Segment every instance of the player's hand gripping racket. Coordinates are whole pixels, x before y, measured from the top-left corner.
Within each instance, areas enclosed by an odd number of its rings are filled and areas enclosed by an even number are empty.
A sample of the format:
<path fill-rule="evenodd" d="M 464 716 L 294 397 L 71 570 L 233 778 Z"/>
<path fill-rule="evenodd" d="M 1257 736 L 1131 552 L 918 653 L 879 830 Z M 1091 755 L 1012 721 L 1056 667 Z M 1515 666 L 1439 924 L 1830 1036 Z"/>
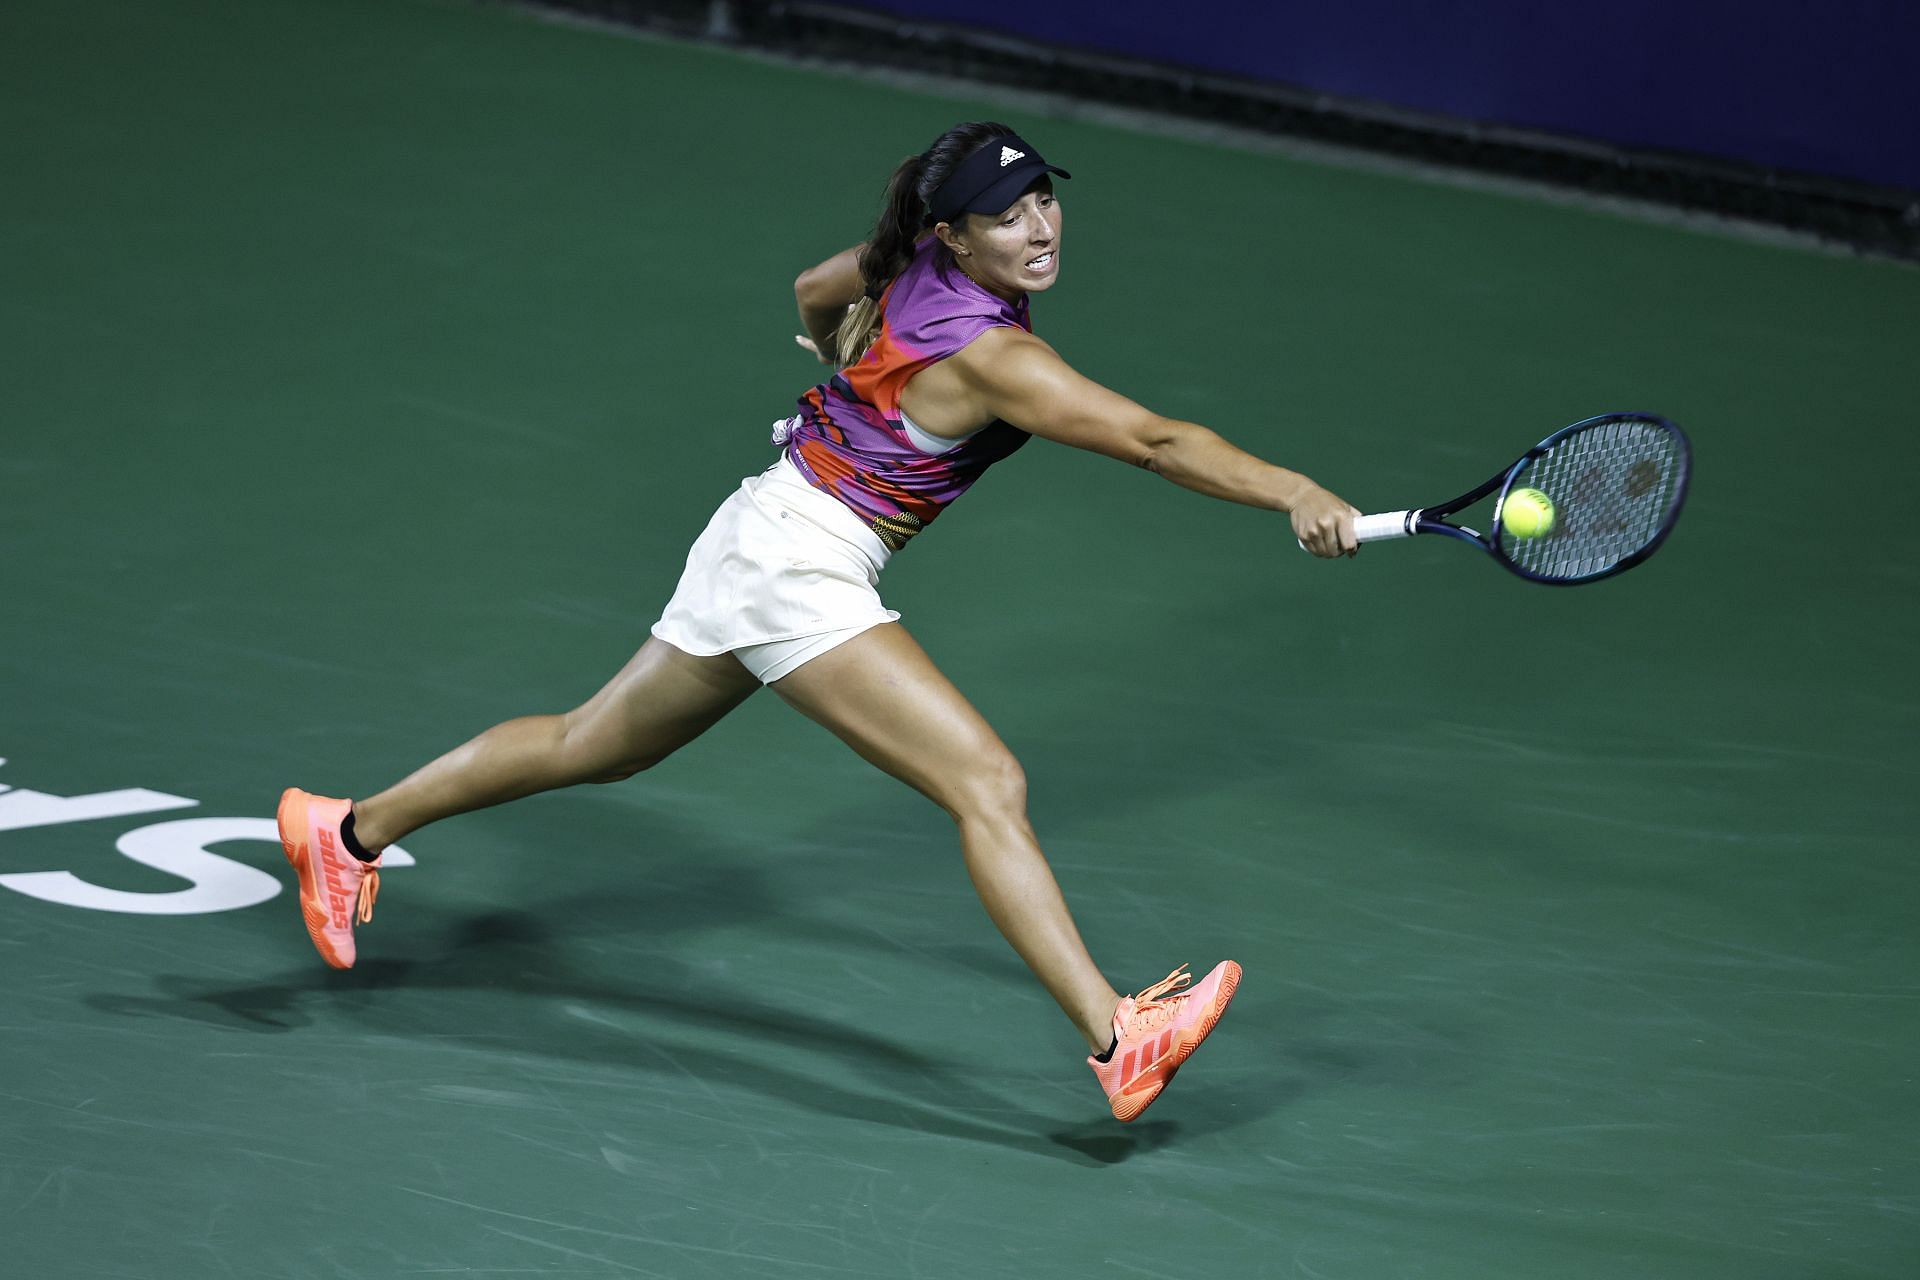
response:
<path fill-rule="evenodd" d="M 1555 432 L 1480 486 L 1434 507 L 1357 516 L 1354 533 L 1361 543 L 1425 534 L 1440 534 L 1473 544 L 1524 580 L 1556 585 L 1575 585 L 1607 578 L 1642 562 L 1658 548 L 1678 519 L 1688 491 L 1691 447 L 1680 427 L 1662 418 L 1642 413 L 1615 413 L 1587 419 Z M 1447 519 L 1497 491 L 1491 526 L 1486 535 Z"/>

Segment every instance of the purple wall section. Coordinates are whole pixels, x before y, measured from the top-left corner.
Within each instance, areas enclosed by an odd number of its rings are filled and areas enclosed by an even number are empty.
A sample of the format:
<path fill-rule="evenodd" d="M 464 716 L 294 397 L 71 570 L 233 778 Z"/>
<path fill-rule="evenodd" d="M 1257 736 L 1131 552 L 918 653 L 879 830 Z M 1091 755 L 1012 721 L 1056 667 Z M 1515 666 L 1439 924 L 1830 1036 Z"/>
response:
<path fill-rule="evenodd" d="M 1227 73 L 1474 120 L 1582 136 L 1628 147 L 1684 151 L 1775 167 L 1920 190 L 1920 0 L 1611 0 L 1587 4 L 1555 0 L 1206 0 L 1061 0 L 1021 5 L 987 5 L 975 0 L 852 0 L 859 7 L 1027 37 L 1040 41 Z"/>

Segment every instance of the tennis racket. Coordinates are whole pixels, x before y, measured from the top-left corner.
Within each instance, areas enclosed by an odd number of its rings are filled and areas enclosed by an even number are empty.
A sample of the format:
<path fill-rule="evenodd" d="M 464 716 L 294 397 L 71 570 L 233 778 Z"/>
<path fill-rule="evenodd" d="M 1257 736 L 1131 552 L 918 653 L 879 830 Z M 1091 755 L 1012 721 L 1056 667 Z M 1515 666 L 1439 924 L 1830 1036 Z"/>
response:
<path fill-rule="evenodd" d="M 1360 543 L 1434 533 L 1475 545 L 1522 579 L 1552 585 L 1575 585 L 1602 580 L 1643 562 L 1660 546 L 1677 520 L 1687 495 L 1691 461 L 1690 444 L 1678 425 L 1648 413 L 1614 413 L 1586 419 L 1552 434 L 1481 485 L 1445 503 L 1433 507 L 1360 516 L 1354 522 Z M 1546 494 L 1555 508 L 1551 525 L 1537 536 L 1520 537 L 1504 526 L 1502 514 L 1509 492 L 1533 488 Z M 1497 491 L 1487 534 L 1448 519 Z"/>

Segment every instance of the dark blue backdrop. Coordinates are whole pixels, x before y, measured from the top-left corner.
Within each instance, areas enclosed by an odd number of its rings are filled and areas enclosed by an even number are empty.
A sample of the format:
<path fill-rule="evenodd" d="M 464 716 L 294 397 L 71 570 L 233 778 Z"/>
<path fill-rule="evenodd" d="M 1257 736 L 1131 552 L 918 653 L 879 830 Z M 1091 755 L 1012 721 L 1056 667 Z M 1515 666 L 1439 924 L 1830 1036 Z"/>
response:
<path fill-rule="evenodd" d="M 1587 5 L 1545 0 L 1248 0 L 1171 4 L 1164 0 L 1056 0 L 1000 7 L 971 0 L 854 0 L 862 7 L 1020 35 L 1043 41 L 1219 71 L 1458 117 L 1580 135 L 1630 147 L 1687 151 L 1759 164 L 1920 190 L 1920 0 L 1613 0 Z"/>

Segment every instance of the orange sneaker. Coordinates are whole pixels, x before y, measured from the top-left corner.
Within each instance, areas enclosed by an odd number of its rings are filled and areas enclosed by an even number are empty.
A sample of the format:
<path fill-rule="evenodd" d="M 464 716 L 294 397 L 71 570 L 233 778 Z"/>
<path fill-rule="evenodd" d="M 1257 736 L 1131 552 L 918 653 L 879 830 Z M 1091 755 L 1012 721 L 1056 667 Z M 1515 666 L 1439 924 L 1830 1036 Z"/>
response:
<path fill-rule="evenodd" d="M 1178 1069 L 1208 1035 L 1234 996 L 1241 976 L 1240 965 L 1224 960 L 1196 985 L 1176 996 L 1169 993 L 1185 989 L 1193 981 L 1184 964 L 1163 980 L 1120 1002 L 1112 1021 L 1117 1044 L 1106 1062 L 1090 1056 L 1088 1062 L 1108 1095 L 1114 1116 L 1123 1123 L 1134 1119 L 1151 1104 Z"/>
<path fill-rule="evenodd" d="M 378 890 L 380 858 L 366 864 L 346 850 L 339 828 L 351 810 L 351 801 L 316 796 L 291 787 L 282 794 L 277 813 L 279 831 L 285 855 L 298 874 L 301 910 L 311 939 L 326 963 L 338 969 L 351 968 L 355 960 L 354 924 L 369 922 Z"/>

